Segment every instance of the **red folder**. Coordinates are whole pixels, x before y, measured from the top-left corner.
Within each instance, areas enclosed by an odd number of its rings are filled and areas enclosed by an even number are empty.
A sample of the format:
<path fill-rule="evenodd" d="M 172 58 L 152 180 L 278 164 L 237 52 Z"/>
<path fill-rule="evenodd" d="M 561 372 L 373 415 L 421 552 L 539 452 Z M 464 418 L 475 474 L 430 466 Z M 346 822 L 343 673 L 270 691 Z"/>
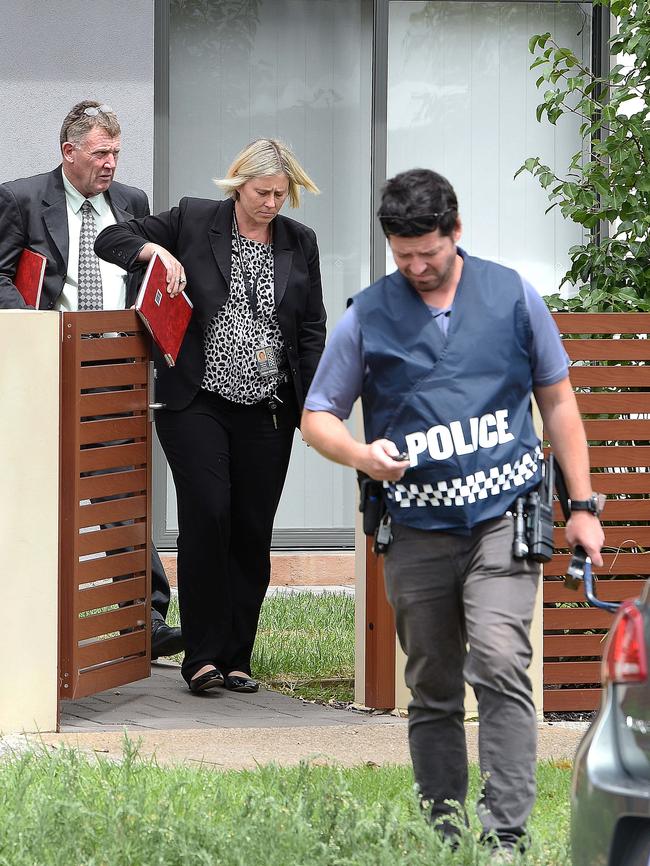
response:
<path fill-rule="evenodd" d="M 21 253 L 14 279 L 14 283 L 27 305 L 38 309 L 40 301 L 47 259 L 44 255 L 25 248 Z"/>
<path fill-rule="evenodd" d="M 156 344 L 164 356 L 169 367 L 174 366 L 193 311 L 192 303 L 185 293 L 181 292 L 173 298 L 167 293 L 166 268 L 158 255 L 154 253 L 150 260 L 136 300 L 135 307 Z"/>

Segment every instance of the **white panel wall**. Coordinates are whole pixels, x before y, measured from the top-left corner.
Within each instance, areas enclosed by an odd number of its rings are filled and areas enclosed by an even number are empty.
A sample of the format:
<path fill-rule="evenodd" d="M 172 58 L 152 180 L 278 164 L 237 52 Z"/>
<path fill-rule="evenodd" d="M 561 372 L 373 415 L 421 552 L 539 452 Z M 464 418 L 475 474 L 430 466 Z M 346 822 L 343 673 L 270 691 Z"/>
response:
<path fill-rule="evenodd" d="M 221 198 L 221 192 L 211 183 L 214 177 L 223 176 L 237 152 L 257 136 L 279 137 L 289 144 L 323 193 L 319 196 L 305 195 L 300 209 L 293 211 L 286 204 L 284 213 L 313 227 L 318 236 L 325 301 L 331 329 L 345 309 L 345 300 L 369 282 L 370 120 L 370 72 L 371 4 L 362 0 L 259 0 L 246 4 L 247 16 L 234 4 L 202 4 L 200 12 L 194 4 L 172 0 L 170 30 L 170 203 L 174 205 L 183 194 Z M 306 447 L 297 434 L 289 474 L 275 529 L 354 526 L 354 480 L 351 471 L 328 463 Z M 175 519 L 175 502 L 168 503 L 168 518 Z"/>
<path fill-rule="evenodd" d="M 579 146 L 578 122 L 567 118 L 556 127 L 535 120 L 535 107 L 541 100 L 534 83 L 540 72 L 530 71 L 529 37 L 550 30 L 561 46 L 570 46 L 578 56 L 589 57 L 590 21 L 581 5 L 572 3 L 484 2 L 416 2 L 395 0 L 390 5 L 388 135 L 388 175 L 417 166 L 436 170 L 448 178 L 456 190 L 464 231 L 462 245 L 472 254 L 497 260 L 516 268 L 544 294 L 556 291 L 569 263 L 567 250 L 582 239 L 580 227 L 565 221 L 556 209 L 545 216 L 549 201 L 534 179 L 526 174 L 514 180 L 513 175 L 527 157 L 539 155 L 543 161 L 563 169 Z"/>

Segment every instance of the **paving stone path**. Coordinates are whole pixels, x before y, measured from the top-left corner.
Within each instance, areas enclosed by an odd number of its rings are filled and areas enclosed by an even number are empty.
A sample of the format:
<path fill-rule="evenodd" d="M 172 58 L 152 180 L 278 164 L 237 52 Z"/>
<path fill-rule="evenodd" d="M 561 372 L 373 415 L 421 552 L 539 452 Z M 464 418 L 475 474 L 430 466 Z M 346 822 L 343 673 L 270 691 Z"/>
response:
<path fill-rule="evenodd" d="M 62 703 L 61 732 L 0 738 L 0 757 L 21 752 L 31 744 L 54 748 L 64 745 L 76 747 L 89 754 L 120 760 L 125 734 L 137 743 L 141 755 L 164 764 L 204 765 L 218 769 L 247 769 L 270 763 L 293 765 L 303 760 L 347 766 L 363 764 L 409 764 L 406 720 L 395 715 L 338 709 L 307 702 L 264 689 L 253 695 L 239 694 L 219 689 L 197 696 L 191 694 L 180 676 L 179 666 L 163 661 L 152 666 L 152 678 L 107 691 L 85 699 Z M 570 761 L 586 728 L 586 723 L 539 723 L 539 760 Z M 469 760 L 477 761 L 477 723 L 467 723 Z"/>

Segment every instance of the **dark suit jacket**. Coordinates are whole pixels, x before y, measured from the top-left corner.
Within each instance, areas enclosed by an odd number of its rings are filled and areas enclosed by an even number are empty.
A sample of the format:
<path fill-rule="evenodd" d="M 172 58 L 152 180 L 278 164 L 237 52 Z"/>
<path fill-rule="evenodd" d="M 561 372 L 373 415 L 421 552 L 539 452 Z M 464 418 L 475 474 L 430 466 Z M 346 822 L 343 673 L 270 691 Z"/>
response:
<path fill-rule="evenodd" d="M 47 262 L 40 304 L 40 309 L 52 309 L 63 288 L 67 272 L 68 254 L 68 225 L 61 165 L 51 172 L 0 184 L 0 308 L 23 308 L 27 306 L 13 283 L 19 255 L 27 247 L 46 256 Z M 148 200 L 144 191 L 114 181 L 106 194 L 117 221 L 124 221 L 149 214 Z M 134 303 L 141 271 L 129 275 L 126 287 L 127 307 Z"/>
<path fill-rule="evenodd" d="M 169 369 L 160 356 L 156 358 L 156 397 L 170 409 L 177 410 L 186 408 L 200 388 L 204 373 L 204 330 L 228 298 L 231 273 L 233 199 L 217 201 L 184 197 L 177 207 L 161 214 L 110 226 L 99 234 L 95 246 L 98 256 L 130 270 L 137 266 L 136 258 L 145 240 L 163 246 L 183 264 L 187 278 L 186 292 L 194 304 L 194 312 L 175 367 Z M 315 234 L 310 228 L 279 214 L 273 222 L 275 300 L 278 319 L 288 358 L 289 369 L 300 410 L 324 347 L 326 314 L 323 304 L 318 249 Z"/>

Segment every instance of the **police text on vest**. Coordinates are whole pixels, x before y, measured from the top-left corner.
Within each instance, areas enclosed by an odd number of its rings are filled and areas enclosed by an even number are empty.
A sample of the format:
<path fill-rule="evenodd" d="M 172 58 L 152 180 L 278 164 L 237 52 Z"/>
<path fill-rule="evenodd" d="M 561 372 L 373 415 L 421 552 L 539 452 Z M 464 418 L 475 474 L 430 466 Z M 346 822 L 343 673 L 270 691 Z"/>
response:
<path fill-rule="evenodd" d="M 405 438 L 410 464 L 413 467 L 418 465 L 419 456 L 427 450 L 433 460 L 446 460 L 454 454 L 460 455 L 472 453 L 480 449 L 489 449 L 515 439 L 508 429 L 508 410 L 502 409 L 463 421 L 455 420 L 448 425 L 436 425 L 423 432 L 408 433 Z"/>

